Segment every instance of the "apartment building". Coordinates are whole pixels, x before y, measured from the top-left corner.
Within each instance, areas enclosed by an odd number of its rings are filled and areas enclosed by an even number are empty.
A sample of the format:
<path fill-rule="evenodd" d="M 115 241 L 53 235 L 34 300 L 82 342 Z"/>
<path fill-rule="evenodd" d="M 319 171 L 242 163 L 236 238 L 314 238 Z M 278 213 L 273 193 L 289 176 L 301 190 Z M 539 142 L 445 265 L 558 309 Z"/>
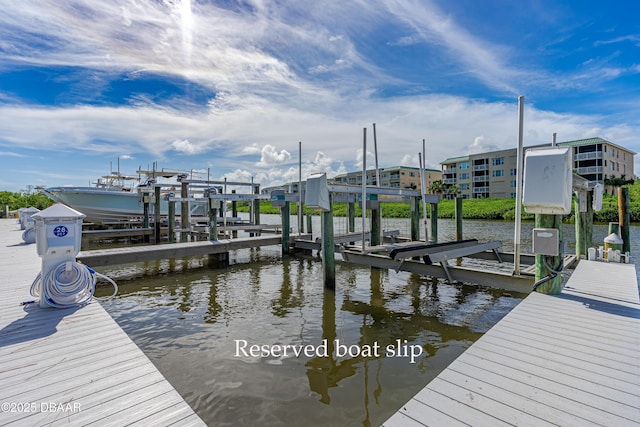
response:
<path fill-rule="evenodd" d="M 410 188 L 420 190 L 421 188 L 419 168 L 408 167 L 404 166 L 393 166 L 395 167 L 381 168 L 379 171 L 381 187 L 400 188 Z M 334 177 L 333 180 L 337 183 L 353 185 L 362 185 L 362 171 L 357 172 L 351 172 Z M 425 181 L 427 190 L 435 180 L 442 180 L 442 171 L 435 169 L 426 169 Z M 366 185 L 377 185 L 376 169 L 366 170 Z"/>
<path fill-rule="evenodd" d="M 442 162 L 442 180 L 444 184 L 456 185 L 462 198 L 516 198 L 517 148 L 503 150 L 475 154 L 447 159 Z M 628 178 L 634 178 L 634 165 L 633 158 L 636 153 L 601 138 L 591 138 L 558 143 L 557 146 L 567 146 L 573 149 L 573 159 L 575 172 L 593 182 L 604 184 L 608 178 L 624 176 Z M 544 144 L 525 148 L 530 149 L 547 147 L 551 144 Z"/>

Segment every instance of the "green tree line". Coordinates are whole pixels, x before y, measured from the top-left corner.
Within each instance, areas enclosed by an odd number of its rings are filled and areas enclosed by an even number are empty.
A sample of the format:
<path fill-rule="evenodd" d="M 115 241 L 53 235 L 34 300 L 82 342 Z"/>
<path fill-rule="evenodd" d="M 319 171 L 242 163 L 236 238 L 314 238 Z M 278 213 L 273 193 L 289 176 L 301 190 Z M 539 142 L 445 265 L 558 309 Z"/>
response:
<path fill-rule="evenodd" d="M 14 211 L 20 208 L 33 207 L 42 210 L 52 205 L 54 202 L 41 192 L 18 192 L 0 191 L 0 212 L 0 216 L 4 216 L 5 212 L 4 206 L 9 206 L 9 211 Z"/>

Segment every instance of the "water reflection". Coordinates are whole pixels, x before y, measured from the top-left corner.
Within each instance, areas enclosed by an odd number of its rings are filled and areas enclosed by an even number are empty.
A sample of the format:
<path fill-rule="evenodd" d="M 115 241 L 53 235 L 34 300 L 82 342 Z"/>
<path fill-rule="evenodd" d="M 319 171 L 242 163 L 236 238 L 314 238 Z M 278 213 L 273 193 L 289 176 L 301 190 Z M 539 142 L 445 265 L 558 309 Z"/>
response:
<path fill-rule="evenodd" d="M 378 425 L 394 412 L 518 302 L 521 296 L 459 284 L 449 284 L 407 273 L 351 266 L 338 262 L 336 270 L 336 291 L 324 289 L 320 264 L 316 258 L 304 256 L 280 257 L 278 248 L 232 252 L 230 259 L 232 265 L 225 269 L 208 269 L 205 259 L 150 263 L 114 268 L 108 273 L 119 278 L 120 292 L 117 298 L 105 304 L 106 308 L 206 422 L 212 425 L 290 425 L 293 420 L 305 419 L 307 425 Z M 236 357 L 233 344 L 239 339 L 259 345 L 319 345 L 326 339 L 329 357 Z M 390 357 L 385 350 L 387 346 L 395 346 L 418 346 L 423 352 L 412 364 L 407 357 Z M 356 349 L 379 348 L 379 354 L 337 354 L 336 341 Z"/>

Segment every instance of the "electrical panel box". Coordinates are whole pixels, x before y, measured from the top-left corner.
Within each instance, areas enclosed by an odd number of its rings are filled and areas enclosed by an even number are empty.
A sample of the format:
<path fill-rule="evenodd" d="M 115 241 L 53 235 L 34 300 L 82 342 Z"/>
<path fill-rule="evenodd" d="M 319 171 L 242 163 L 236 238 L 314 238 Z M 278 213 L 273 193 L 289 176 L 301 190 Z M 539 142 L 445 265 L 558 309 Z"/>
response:
<path fill-rule="evenodd" d="M 526 212 L 544 214 L 567 214 L 571 213 L 572 189 L 573 182 L 572 175 L 572 162 L 571 149 L 566 147 L 560 148 L 554 148 L 528 150 L 525 155 L 524 168 L 523 193 L 522 203 Z"/>
<path fill-rule="evenodd" d="M 551 228 L 534 228 L 532 232 L 532 242 L 533 246 L 532 251 L 535 254 L 553 256 L 559 255 L 559 230 Z"/>
<path fill-rule="evenodd" d="M 285 191 L 283 190 L 274 190 L 271 192 L 270 199 L 271 203 L 273 207 L 284 207 L 286 203 L 285 196 Z"/>
<path fill-rule="evenodd" d="M 37 254 L 42 257 L 75 257 L 81 248 L 82 230 L 82 220 L 87 216 L 61 203 L 57 203 L 48 208 L 32 216 L 35 221 Z"/>
<path fill-rule="evenodd" d="M 326 174 L 322 173 L 323 174 L 314 174 L 308 177 L 306 182 L 305 203 L 307 207 L 325 212 L 327 212 L 331 210 L 330 200 Z"/>

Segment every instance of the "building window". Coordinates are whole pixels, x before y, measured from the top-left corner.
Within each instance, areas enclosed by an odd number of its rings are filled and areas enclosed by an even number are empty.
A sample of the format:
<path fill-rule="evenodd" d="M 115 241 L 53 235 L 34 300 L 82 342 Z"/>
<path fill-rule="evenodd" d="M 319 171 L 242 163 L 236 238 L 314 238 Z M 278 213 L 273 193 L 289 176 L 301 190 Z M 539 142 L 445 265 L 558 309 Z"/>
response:
<path fill-rule="evenodd" d="M 510 171 L 510 176 L 516 176 L 517 174 L 517 169 L 515 168 L 511 168 Z"/>
<path fill-rule="evenodd" d="M 469 173 L 460 173 L 460 180 L 464 180 L 469 179 Z"/>
<path fill-rule="evenodd" d="M 409 173 L 410 177 L 414 177 L 415 176 L 415 172 L 411 172 Z"/>
<path fill-rule="evenodd" d="M 516 193 L 510 193 L 510 198 L 516 198 Z"/>
<path fill-rule="evenodd" d="M 495 166 L 504 164 L 504 157 L 499 157 L 501 158 L 492 158 L 492 165 Z"/>
<path fill-rule="evenodd" d="M 496 170 L 492 171 L 492 176 L 495 177 L 499 177 L 504 176 L 504 170 L 500 169 L 498 170 Z"/>
<path fill-rule="evenodd" d="M 459 190 L 469 190 L 470 187 L 468 183 L 464 183 L 466 184 L 460 184 L 459 188 L 461 189 Z"/>
<path fill-rule="evenodd" d="M 462 162 L 464 163 L 460 163 L 459 166 L 460 169 L 468 169 L 469 167 L 469 163 L 467 162 Z"/>
<path fill-rule="evenodd" d="M 516 182 L 517 181 L 514 180 L 510 181 L 510 188 L 516 188 Z"/>

